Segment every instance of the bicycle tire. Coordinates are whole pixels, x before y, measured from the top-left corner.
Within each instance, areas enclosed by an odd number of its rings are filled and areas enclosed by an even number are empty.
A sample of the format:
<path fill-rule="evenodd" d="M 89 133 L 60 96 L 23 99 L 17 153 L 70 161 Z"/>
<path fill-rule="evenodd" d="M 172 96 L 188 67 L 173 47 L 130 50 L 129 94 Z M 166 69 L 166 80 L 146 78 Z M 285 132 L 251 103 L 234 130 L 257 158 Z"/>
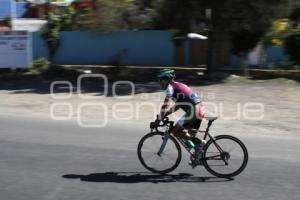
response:
<path fill-rule="evenodd" d="M 177 156 L 176 160 L 172 166 L 166 169 L 160 170 L 154 168 L 149 166 L 145 161 L 143 157 L 142 150 L 143 145 L 146 140 L 152 137 L 157 136 L 163 137 L 164 135 L 164 133 L 160 132 L 151 132 L 153 133 L 149 133 L 144 136 L 143 136 L 138 145 L 137 152 L 139 160 L 144 167 L 148 170 L 155 173 L 162 174 L 166 174 L 172 171 L 177 168 L 181 161 L 182 155 L 180 146 L 176 139 L 174 137 L 170 136 L 168 142 L 172 141 L 174 144 L 177 150 Z"/>
<path fill-rule="evenodd" d="M 209 140 L 207 143 L 204 147 L 204 154 L 203 165 L 210 174 L 211 172 L 211 174 L 221 178 L 231 178 L 238 175 L 239 174 L 246 168 L 248 161 L 248 152 L 246 147 L 243 143 L 242 141 L 235 137 L 230 135 L 217 135 L 214 140 Z M 211 146 L 211 145 L 215 145 L 214 141 L 218 144 L 222 140 L 226 140 L 224 139 L 234 141 L 241 149 L 243 153 L 243 159 L 242 163 L 238 169 L 230 173 L 221 173 L 217 171 L 212 168 L 212 165 L 209 164 L 210 159 L 208 159 L 209 155 L 207 154 L 209 153 L 208 150 Z M 228 153 L 229 157 L 231 156 Z"/>

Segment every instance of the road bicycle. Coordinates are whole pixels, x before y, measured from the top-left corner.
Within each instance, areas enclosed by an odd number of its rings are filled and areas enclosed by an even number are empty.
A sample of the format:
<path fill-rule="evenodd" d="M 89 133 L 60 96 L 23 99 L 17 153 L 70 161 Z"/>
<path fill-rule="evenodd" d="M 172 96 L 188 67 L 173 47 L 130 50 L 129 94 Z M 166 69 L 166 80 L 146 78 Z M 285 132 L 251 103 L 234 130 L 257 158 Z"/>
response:
<path fill-rule="evenodd" d="M 192 162 L 198 166 L 203 165 L 208 172 L 215 176 L 222 178 L 231 178 L 241 173 L 247 165 L 248 161 L 248 152 L 246 147 L 240 139 L 230 135 L 222 135 L 214 136 L 208 132 L 212 124 L 218 117 L 205 117 L 205 119 L 209 121 L 205 131 L 197 130 L 194 135 L 195 137 L 198 133 L 203 134 L 202 141 L 207 141 L 203 147 L 203 150 L 200 158 L 198 158 L 193 149 L 191 150 L 186 143 L 186 141 L 179 137 L 173 135 L 171 132 L 174 126 L 174 122 L 169 120 L 167 117 L 159 124 L 155 122 L 151 122 L 150 125 L 151 132 L 142 137 L 137 148 L 138 157 L 142 165 L 151 172 L 162 174 L 166 174 L 176 169 L 180 163 L 182 158 L 182 153 L 180 144 L 185 148 L 190 155 L 191 164 Z M 164 129 L 162 131 L 158 129 Z"/>

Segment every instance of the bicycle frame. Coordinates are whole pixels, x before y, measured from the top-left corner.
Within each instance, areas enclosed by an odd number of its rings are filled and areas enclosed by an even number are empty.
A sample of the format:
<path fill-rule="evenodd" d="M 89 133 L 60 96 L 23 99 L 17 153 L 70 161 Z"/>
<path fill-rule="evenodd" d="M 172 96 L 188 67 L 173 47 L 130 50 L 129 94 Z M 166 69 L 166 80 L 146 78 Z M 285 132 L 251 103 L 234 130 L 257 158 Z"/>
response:
<path fill-rule="evenodd" d="M 218 177 L 226 178 L 230 178 L 239 174 L 243 171 L 247 164 L 248 160 L 248 152 L 245 145 L 237 138 L 233 136 L 229 135 L 221 135 L 213 136 L 209 131 L 212 124 L 217 118 L 215 117 L 208 117 L 204 118 L 208 121 L 207 129 L 191 131 L 194 138 L 199 132 L 201 134 L 201 138 L 207 141 L 203 147 L 202 151 L 198 151 L 198 148 L 190 148 L 184 139 L 171 133 L 174 127 L 174 122 L 170 121 L 166 116 L 162 121 L 157 119 L 156 121 L 150 123 L 151 133 L 146 134 L 140 141 L 138 147 L 138 155 L 139 159 L 144 167 L 151 171 L 155 173 L 160 173 L 164 174 L 174 170 L 179 164 L 182 158 L 182 145 L 190 155 L 190 164 L 193 168 L 199 165 L 203 165 L 210 173 Z M 158 156 L 163 160 L 168 155 L 169 151 L 169 146 L 171 147 L 175 146 L 177 153 L 177 158 L 173 164 L 168 168 L 161 169 L 154 166 L 150 165 L 144 160 L 144 156 L 143 152 L 145 152 L 156 155 L 156 159 L 153 165 L 156 165 L 157 157 Z M 224 151 L 220 145 L 222 145 L 224 141 L 228 141 L 232 142 L 237 148 L 241 149 L 241 156 L 236 157 L 243 160 L 239 168 L 231 168 L 236 171 L 227 172 L 219 171 L 219 168 L 215 169 L 212 166 L 219 166 L 230 165 L 231 154 L 230 150 L 226 151 L 227 149 L 225 144 Z M 160 146 L 156 149 L 152 153 L 147 150 L 142 151 L 143 146 L 145 141 L 152 137 L 157 138 Z M 173 144 L 167 146 L 168 142 Z M 217 160 L 217 165 L 215 163 Z M 230 168 L 226 168 L 230 170 Z"/>
<path fill-rule="evenodd" d="M 174 127 L 174 122 L 170 121 L 165 121 L 165 123 L 160 127 L 166 127 L 162 144 L 157 154 L 157 155 L 161 156 L 162 152 L 163 152 L 168 140 L 171 135 L 171 132 Z M 198 129 L 197 133 L 204 133 L 203 139 L 204 139 L 205 141 L 208 136 L 210 140 L 212 140 L 216 147 L 220 152 L 221 153 L 223 152 L 222 148 L 215 142 L 215 138 L 209 132 L 209 130 L 211 126 L 213 121 L 209 121 L 207 127 L 205 131 L 199 130 Z M 190 148 L 185 144 L 185 140 L 179 137 L 180 136 L 175 136 L 176 140 L 182 145 L 191 156 L 193 156 L 193 152 L 191 152 Z M 157 126 L 155 129 L 157 130 Z M 152 128 L 151 131 L 153 130 Z"/>

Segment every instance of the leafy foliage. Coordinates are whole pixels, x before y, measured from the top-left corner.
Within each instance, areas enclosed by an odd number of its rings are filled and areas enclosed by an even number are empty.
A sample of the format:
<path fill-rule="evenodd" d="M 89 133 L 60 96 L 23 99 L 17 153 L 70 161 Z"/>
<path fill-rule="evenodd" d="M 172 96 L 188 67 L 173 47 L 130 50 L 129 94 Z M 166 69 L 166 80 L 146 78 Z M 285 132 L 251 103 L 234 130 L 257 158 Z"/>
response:
<path fill-rule="evenodd" d="M 221 58 L 222 57 L 220 49 L 224 48 L 224 44 L 231 44 L 231 51 L 242 58 L 252 49 L 253 49 L 271 27 L 273 21 L 287 15 L 293 0 L 253 0 L 249 1 L 241 0 L 209 0 L 211 1 L 203 0 L 160 0 L 161 4 L 158 8 L 160 15 L 155 20 L 157 29 L 158 28 L 175 30 L 179 35 L 185 35 L 189 32 L 208 33 L 208 37 L 210 41 L 208 63 L 209 61 L 208 72 L 212 72 L 223 64 Z"/>
<path fill-rule="evenodd" d="M 60 31 L 71 30 L 74 25 L 73 20 L 75 12 L 70 6 L 69 8 L 58 8 L 48 13 L 47 18 L 46 18 L 48 22 L 46 26 L 42 29 L 42 36 L 49 51 L 49 60 L 52 61 L 56 51 L 58 49 L 59 45 L 59 39 Z"/>
<path fill-rule="evenodd" d="M 3 24 L 8 27 L 11 28 L 12 26 L 12 22 L 11 18 L 7 18 L 3 19 Z"/>
<path fill-rule="evenodd" d="M 95 31 L 108 32 L 116 30 L 156 29 L 165 30 L 171 30 L 180 35 L 185 35 L 189 32 L 195 32 L 208 34 L 211 42 L 212 56 L 220 47 L 221 43 L 227 40 L 231 42 L 233 52 L 237 54 L 244 54 L 251 50 L 262 38 L 271 27 L 273 21 L 286 15 L 294 0 L 252 0 L 250 1 L 242 0 L 163 0 L 96 0 L 96 10 L 83 9 L 78 12 L 66 9 L 58 11 L 48 15 L 49 24 L 43 34 L 51 54 L 54 54 L 59 44 L 59 31 L 66 30 L 91 30 Z"/>
<path fill-rule="evenodd" d="M 93 22 L 91 25 L 92 29 L 105 32 L 115 30 L 121 30 L 126 28 L 126 24 L 123 17 L 126 12 L 130 9 L 131 5 L 131 1 L 127 0 L 116 0 L 112 1 L 106 0 L 96 0 L 96 9 L 92 14 Z"/>
<path fill-rule="evenodd" d="M 233 48 L 232 52 L 237 55 L 245 53 L 247 53 L 247 52 L 255 47 L 258 41 L 259 41 L 263 34 L 263 32 L 258 32 L 247 30 L 243 29 L 245 30 L 235 31 L 237 32 L 232 32 L 231 36 L 232 38 L 232 44 L 234 48 Z"/>
<path fill-rule="evenodd" d="M 273 26 L 272 27 L 266 35 L 265 35 L 263 40 L 264 44 L 265 45 L 269 45 L 282 46 L 284 43 L 285 38 L 290 34 L 290 23 L 291 23 L 290 19 L 286 18 L 281 18 L 283 19 L 279 19 L 273 22 Z"/>
<path fill-rule="evenodd" d="M 288 10 L 289 1 L 283 0 L 272 0 L 268 1 L 260 0 L 245 1 L 241 4 L 241 0 L 232 0 L 227 2 L 226 6 L 227 14 L 225 20 L 229 26 L 227 28 L 231 34 L 231 40 L 233 44 L 233 53 L 244 52 L 248 52 L 253 49 L 256 45 L 263 37 L 272 26 L 273 21 L 287 14 Z"/>
<path fill-rule="evenodd" d="M 83 30 L 87 31 L 93 29 L 93 18 L 94 18 L 93 14 L 93 10 L 92 10 L 89 8 L 81 8 L 81 9 L 73 13 L 72 18 L 72 25 L 70 28 L 73 30 Z"/>
<path fill-rule="evenodd" d="M 47 17 L 48 24 L 42 29 L 42 36 L 48 49 L 49 53 L 49 57 L 50 61 L 52 61 L 55 53 L 59 45 L 59 36 L 60 28 L 61 28 L 59 16 L 55 13 L 50 12 Z"/>
<path fill-rule="evenodd" d="M 109 32 L 115 30 L 125 30 L 144 29 L 148 29 L 152 28 L 152 20 L 156 14 L 156 10 L 150 4 L 146 6 L 143 1 L 121 0 L 113 0 L 115 1 L 107 0 L 96 0 L 96 10 L 92 11 L 88 17 L 90 23 L 85 27 L 90 30 L 94 30 L 104 32 Z"/>
<path fill-rule="evenodd" d="M 298 1 L 297 7 L 294 8 L 290 15 L 291 25 L 292 25 L 289 31 L 289 33 L 285 40 L 285 46 L 284 44 L 285 50 L 285 52 L 289 55 L 291 60 L 298 64 L 300 64 L 300 20 L 300 1 Z"/>
<path fill-rule="evenodd" d="M 300 28 L 300 4 L 298 8 L 297 6 L 292 12 L 289 17 L 293 23 L 292 22 L 292 27 L 295 28 Z"/>
<path fill-rule="evenodd" d="M 291 61 L 292 59 L 295 63 L 300 64 L 300 34 L 300 30 L 298 30 L 291 34 L 286 38 L 285 43 L 285 50 L 288 55 L 290 55 Z"/>
<path fill-rule="evenodd" d="M 47 59 L 43 58 L 41 58 L 33 61 L 33 65 L 30 69 L 30 72 L 34 74 L 41 74 L 45 72 L 45 71 L 49 69 L 50 65 L 50 63 Z"/>

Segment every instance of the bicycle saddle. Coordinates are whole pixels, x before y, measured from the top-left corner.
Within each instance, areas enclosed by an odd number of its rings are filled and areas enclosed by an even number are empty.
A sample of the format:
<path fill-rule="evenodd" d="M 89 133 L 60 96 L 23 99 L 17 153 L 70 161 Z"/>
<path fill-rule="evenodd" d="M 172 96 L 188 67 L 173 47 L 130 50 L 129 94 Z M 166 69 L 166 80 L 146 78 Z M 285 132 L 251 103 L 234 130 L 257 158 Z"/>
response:
<path fill-rule="evenodd" d="M 218 117 L 205 116 L 204 118 L 209 121 L 215 121 Z"/>

